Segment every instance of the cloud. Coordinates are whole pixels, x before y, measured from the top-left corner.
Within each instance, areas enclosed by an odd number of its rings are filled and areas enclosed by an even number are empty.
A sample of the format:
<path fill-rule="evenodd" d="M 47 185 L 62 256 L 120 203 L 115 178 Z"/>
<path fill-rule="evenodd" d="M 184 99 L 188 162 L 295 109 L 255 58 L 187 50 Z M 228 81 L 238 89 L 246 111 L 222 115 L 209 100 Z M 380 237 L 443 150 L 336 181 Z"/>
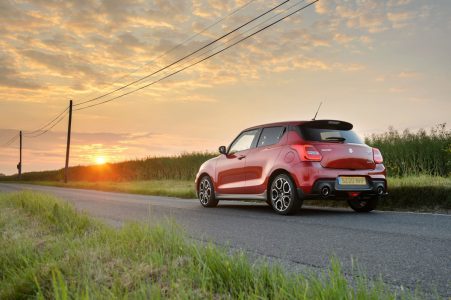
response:
<path fill-rule="evenodd" d="M 6 32 L 0 32 L 3 45 L 21 61 L 15 68 L 7 67 L 1 80 L 4 86 L 26 89 L 49 87 L 47 98 L 75 97 L 94 95 L 111 87 L 110 82 L 128 82 L 154 71 L 158 66 L 148 63 L 158 56 L 159 66 L 169 63 L 203 45 L 214 37 L 250 18 L 253 14 L 272 6 L 252 3 L 243 10 L 164 57 L 159 55 L 172 48 L 192 34 L 193 28 L 202 29 L 198 24 L 211 24 L 213 19 L 224 15 L 249 1 L 195 1 L 191 3 L 181 0 L 145 2 L 139 0 L 81 1 L 49 1 L 43 0 L 29 1 L 25 0 L 20 2 L 5 1 L 1 3 L 1 20 L 8 24 Z M 277 27 L 262 34 L 262 38 L 255 37 L 221 55 L 221 59 L 215 58 L 181 74 L 144 93 L 162 94 L 173 88 L 181 88 L 186 91 L 220 85 L 235 84 L 243 78 L 247 80 L 256 80 L 260 78 L 259 72 L 298 68 L 304 70 L 326 70 L 319 62 L 311 63 L 315 58 L 308 53 L 317 48 L 329 48 L 333 41 L 344 44 L 353 40 L 352 36 L 343 33 L 332 36 L 327 33 L 315 33 L 300 26 L 290 29 Z M 272 56 L 281 57 L 280 61 L 285 61 L 296 52 L 288 49 L 302 49 L 304 56 L 310 63 L 296 63 L 289 67 L 268 64 L 268 58 Z M 328 4 L 318 8 L 320 13 L 330 13 L 332 6 Z M 31 100 L 28 95 L 17 93 L 10 98 Z M 290 18 L 286 24 L 297 24 L 301 18 Z M 31 97 L 36 101 L 45 94 L 37 93 Z M 144 65 L 131 76 L 124 79 L 125 75 Z M 197 101 L 202 97 L 191 96 L 190 100 Z M 199 15 L 202 9 L 210 13 Z M 21 73 L 36 80 L 26 79 Z M 9 24 L 18 25 L 10 29 Z"/>
<path fill-rule="evenodd" d="M 325 1 L 319 1 L 315 6 L 315 11 L 319 14 L 326 14 L 330 12 L 330 10 L 329 3 L 331 2 Z"/>
<path fill-rule="evenodd" d="M 391 93 L 402 93 L 406 91 L 406 89 L 399 87 L 392 87 L 387 90 Z"/>
<path fill-rule="evenodd" d="M 340 26 L 344 25 L 348 28 L 361 30 L 373 34 L 381 33 L 392 28 L 399 29 L 410 25 L 415 17 L 420 14 L 421 8 L 414 10 L 408 10 L 407 5 L 412 1 L 408 0 L 393 0 L 385 1 L 369 0 L 363 1 L 356 0 L 352 1 L 330 1 L 324 2 L 320 5 L 316 5 L 316 12 L 321 15 L 327 16 L 340 24 Z"/>
<path fill-rule="evenodd" d="M 389 21 L 391 21 L 393 27 L 396 28 L 401 28 L 406 27 L 409 23 L 409 21 L 413 19 L 415 17 L 415 13 L 409 12 L 403 11 L 405 12 L 388 12 L 387 15 Z"/>
<path fill-rule="evenodd" d="M 354 40 L 354 37 L 351 36 L 346 34 L 340 33 L 336 33 L 334 36 L 334 40 L 341 44 L 346 44 Z"/>
<path fill-rule="evenodd" d="M 24 89 L 33 90 L 40 89 L 43 87 L 37 83 L 36 83 L 25 77 L 17 70 L 15 66 L 16 64 L 13 58 L 4 53 L 0 53 L 0 88 Z"/>
<path fill-rule="evenodd" d="M 412 71 L 403 71 L 398 74 L 399 79 L 400 78 L 416 78 L 420 76 L 420 73 Z"/>
<path fill-rule="evenodd" d="M 409 4 L 413 1 L 409 0 L 389 0 L 387 3 L 387 5 L 388 7 L 401 6 Z"/>

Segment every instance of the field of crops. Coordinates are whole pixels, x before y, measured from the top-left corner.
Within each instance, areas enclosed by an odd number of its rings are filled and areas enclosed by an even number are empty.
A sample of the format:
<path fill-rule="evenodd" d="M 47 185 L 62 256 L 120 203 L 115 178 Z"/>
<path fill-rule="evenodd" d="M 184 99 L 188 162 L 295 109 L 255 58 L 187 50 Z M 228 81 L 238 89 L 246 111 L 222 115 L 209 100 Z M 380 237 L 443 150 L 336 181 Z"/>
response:
<path fill-rule="evenodd" d="M 212 157 L 216 156 L 216 154 L 199 152 L 197 153 L 187 153 L 176 156 L 164 157 L 153 157 L 116 163 L 109 163 L 104 165 L 80 166 L 70 167 L 69 180 L 74 181 L 99 182 L 100 181 L 129 181 L 152 180 L 193 180 L 201 164 Z M 64 176 L 64 169 L 59 170 L 23 173 L 22 180 L 29 181 L 62 181 Z M 17 176 L 6 176 L 0 180 L 18 180 Z"/>
<path fill-rule="evenodd" d="M 446 124 L 441 124 L 428 131 L 422 129 L 416 132 L 405 130 L 401 133 L 391 127 L 386 133 L 372 135 L 365 140 L 367 144 L 380 149 L 384 158 L 384 163 L 387 168 L 389 176 L 408 176 L 415 175 L 450 176 L 451 172 L 451 130 L 447 130 Z"/>

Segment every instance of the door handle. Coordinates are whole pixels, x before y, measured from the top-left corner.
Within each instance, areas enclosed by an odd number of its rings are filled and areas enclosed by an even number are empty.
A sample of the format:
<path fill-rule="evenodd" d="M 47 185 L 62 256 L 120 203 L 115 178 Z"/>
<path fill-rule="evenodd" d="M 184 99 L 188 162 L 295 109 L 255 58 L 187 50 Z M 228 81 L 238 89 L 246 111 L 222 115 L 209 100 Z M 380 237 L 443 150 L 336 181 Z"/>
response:
<path fill-rule="evenodd" d="M 247 156 L 243 155 L 237 158 L 240 160 L 241 160 L 245 158 Z"/>

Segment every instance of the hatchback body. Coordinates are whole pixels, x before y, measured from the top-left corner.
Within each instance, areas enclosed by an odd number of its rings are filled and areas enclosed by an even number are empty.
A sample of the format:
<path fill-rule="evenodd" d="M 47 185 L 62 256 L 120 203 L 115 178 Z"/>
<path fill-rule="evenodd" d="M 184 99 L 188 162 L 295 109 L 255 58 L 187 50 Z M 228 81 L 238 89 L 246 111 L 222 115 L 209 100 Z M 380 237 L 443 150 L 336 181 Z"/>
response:
<path fill-rule="evenodd" d="M 345 199 L 354 210 L 360 212 L 368 212 L 375 208 L 379 199 L 387 194 L 386 172 L 380 151 L 367 145 L 352 131 L 353 125 L 347 122 L 332 120 L 313 120 L 275 123 L 252 127 L 242 131 L 228 147 L 221 146 L 219 156 L 205 162 L 200 168 L 195 181 L 197 193 L 201 204 L 206 207 L 216 206 L 219 200 L 262 200 L 271 205 L 275 211 L 281 214 L 293 214 L 300 208 L 304 199 Z"/>

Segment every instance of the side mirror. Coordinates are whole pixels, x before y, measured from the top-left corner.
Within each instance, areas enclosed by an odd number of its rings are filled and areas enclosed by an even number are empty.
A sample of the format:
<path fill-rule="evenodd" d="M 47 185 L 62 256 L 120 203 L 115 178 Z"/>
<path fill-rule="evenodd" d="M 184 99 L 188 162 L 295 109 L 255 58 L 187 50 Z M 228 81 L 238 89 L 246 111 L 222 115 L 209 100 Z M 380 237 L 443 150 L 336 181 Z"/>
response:
<path fill-rule="evenodd" d="M 224 146 L 220 146 L 219 149 L 219 153 L 224 154 L 228 153 L 227 152 L 226 147 Z"/>

